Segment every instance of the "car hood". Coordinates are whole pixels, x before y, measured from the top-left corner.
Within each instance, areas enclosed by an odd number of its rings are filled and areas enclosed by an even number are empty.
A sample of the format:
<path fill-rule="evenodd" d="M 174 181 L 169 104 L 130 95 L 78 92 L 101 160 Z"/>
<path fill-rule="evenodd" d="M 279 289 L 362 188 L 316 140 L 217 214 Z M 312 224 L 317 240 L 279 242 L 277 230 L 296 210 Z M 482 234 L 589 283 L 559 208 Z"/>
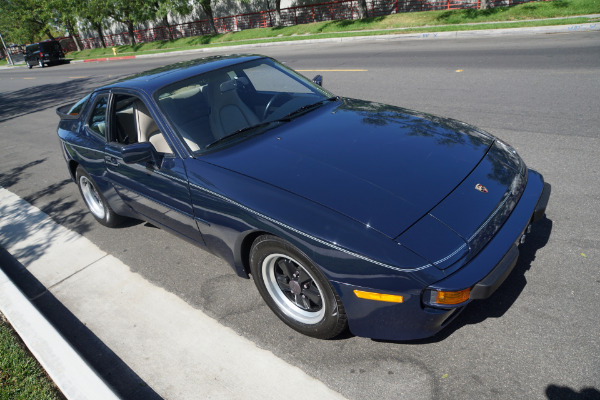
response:
<path fill-rule="evenodd" d="M 387 105 L 350 99 L 340 99 L 253 138 L 224 149 L 201 156 L 205 161 L 281 188 L 327 207 L 362 223 L 394 239 L 432 209 L 466 178 L 484 156 L 494 140 L 491 136 L 485 135 L 458 121 L 437 117 Z"/>

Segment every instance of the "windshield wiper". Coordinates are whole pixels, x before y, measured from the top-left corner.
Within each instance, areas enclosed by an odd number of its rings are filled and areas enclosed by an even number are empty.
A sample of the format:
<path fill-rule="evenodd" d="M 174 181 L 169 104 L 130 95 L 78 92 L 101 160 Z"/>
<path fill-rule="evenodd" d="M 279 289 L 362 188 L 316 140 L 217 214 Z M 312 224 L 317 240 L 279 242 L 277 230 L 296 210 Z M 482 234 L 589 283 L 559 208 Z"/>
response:
<path fill-rule="evenodd" d="M 254 130 L 271 125 L 271 124 L 281 122 L 279 121 L 267 121 L 269 122 L 264 122 L 257 124 L 245 127 L 228 134 L 212 142 L 205 146 L 205 150 L 213 146 L 218 144 L 229 140 L 236 136 L 249 131 Z"/>
<path fill-rule="evenodd" d="M 280 121 L 288 121 L 293 118 L 311 110 L 319 107 L 327 102 L 336 101 L 339 99 L 339 96 L 333 96 L 317 102 L 303 106 L 281 118 Z"/>

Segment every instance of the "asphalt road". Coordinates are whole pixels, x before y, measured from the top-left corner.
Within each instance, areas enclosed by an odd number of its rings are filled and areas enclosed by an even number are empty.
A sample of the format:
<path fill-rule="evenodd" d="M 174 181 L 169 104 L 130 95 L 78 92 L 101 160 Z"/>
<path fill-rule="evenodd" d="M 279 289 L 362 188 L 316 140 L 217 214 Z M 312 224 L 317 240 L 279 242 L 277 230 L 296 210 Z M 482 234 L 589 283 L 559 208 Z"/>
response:
<path fill-rule="evenodd" d="M 134 272 L 173 293 L 262 347 L 320 380 L 350 399 L 479 399 L 576 399 L 600 397 L 600 328 L 598 308 L 600 293 L 600 38 L 599 32 L 499 38 L 363 41 L 340 44 L 285 45 L 257 49 L 260 53 L 272 56 L 310 77 L 320 72 L 324 77 L 324 86 L 336 94 L 383 102 L 460 119 L 485 129 L 516 147 L 530 168 L 540 171 L 553 190 L 546 218 L 538 223 L 523 248 L 518 265 L 504 284 L 490 299 L 473 303 L 445 331 L 430 340 L 406 343 L 381 342 L 349 336 L 330 341 L 315 340 L 293 332 L 277 319 L 262 302 L 252 282 L 236 277 L 224 262 L 160 230 L 142 223 L 112 230 L 95 223 L 80 200 L 76 185 L 70 182 L 55 133 L 57 118 L 53 110 L 60 104 L 75 100 L 93 87 L 125 75 L 196 56 L 185 56 L 65 65 L 46 68 L 0 70 L 0 184 L 46 212 L 59 223 L 78 232 L 131 267 Z M 302 397 L 301 393 L 287 393 L 282 380 L 281 397 Z"/>

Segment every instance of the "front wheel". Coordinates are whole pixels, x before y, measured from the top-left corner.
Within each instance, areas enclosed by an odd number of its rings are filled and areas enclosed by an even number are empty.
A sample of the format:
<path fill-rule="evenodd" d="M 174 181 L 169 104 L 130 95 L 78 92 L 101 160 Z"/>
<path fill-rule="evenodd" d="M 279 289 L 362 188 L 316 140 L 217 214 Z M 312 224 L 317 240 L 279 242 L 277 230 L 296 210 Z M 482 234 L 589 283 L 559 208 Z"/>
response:
<path fill-rule="evenodd" d="M 28 60 L 26 63 L 27 68 L 30 69 L 32 68 L 32 66 L 29 62 Z"/>
<path fill-rule="evenodd" d="M 310 259 L 292 245 L 277 237 L 269 235 L 265 235 L 258 238 L 252 246 L 250 265 L 253 278 L 259 292 L 272 311 L 285 323 L 300 333 L 317 338 L 325 339 L 334 338 L 347 328 L 347 319 L 342 302 L 323 273 L 318 269 Z"/>
<path fill-rule="evenodd" d="M 80 166 L 76 169 L 76 180 L 81 194 L 88 208 L 96 220 L 107 227 L 114 227 L 118 225 L 122 222 L 123 218 L 115 213 L 111 208 L 102 194 L 87 172 Z"/>

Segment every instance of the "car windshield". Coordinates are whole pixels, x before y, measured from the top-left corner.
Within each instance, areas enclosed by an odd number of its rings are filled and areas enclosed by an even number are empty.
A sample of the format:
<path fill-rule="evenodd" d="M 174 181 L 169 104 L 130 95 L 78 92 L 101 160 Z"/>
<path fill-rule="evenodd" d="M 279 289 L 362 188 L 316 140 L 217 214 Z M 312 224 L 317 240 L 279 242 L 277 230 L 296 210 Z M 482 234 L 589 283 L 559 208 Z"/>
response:
<path fill-rule="evenodd" d="M 177 133 L 192 151 L 199 152 L 241 139 L 262 133 L 269 129 L 316 108 L 332 98 L 331 94 L 302 76 L 270 59 L 258 59 L 202 74 L 170 85 L 158 90 L 155 97 L 159 106 Z"/>

